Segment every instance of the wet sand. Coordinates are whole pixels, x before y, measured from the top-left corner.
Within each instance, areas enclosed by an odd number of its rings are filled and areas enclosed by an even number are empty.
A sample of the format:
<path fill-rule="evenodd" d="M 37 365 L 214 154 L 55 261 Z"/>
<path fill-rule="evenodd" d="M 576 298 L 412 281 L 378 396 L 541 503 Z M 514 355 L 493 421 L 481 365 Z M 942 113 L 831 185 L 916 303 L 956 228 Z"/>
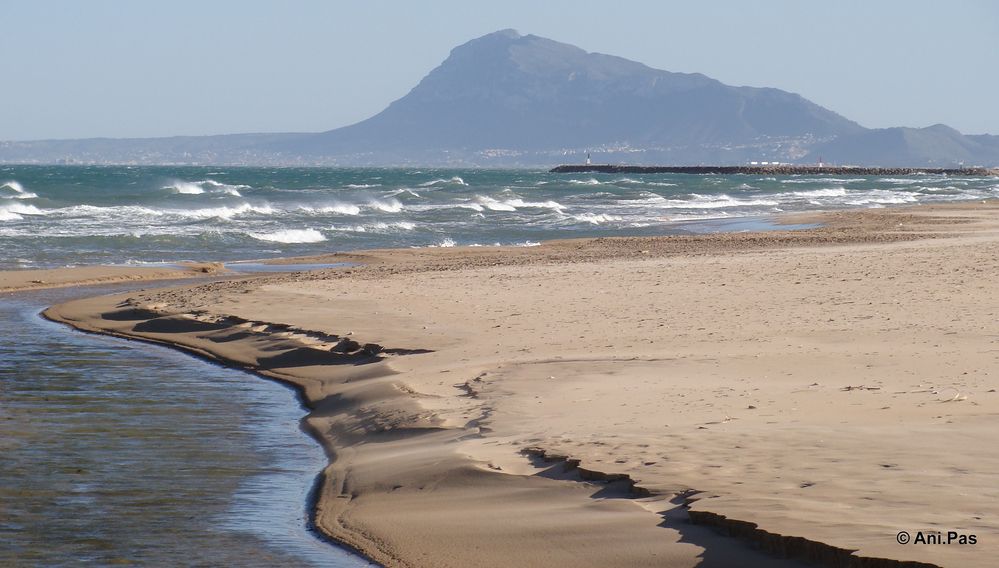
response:
<path fill-rule="evenodd" d="M 792 216 L 785 223 L 824 223 L 820 229 L 652 238 L 611 238 L 558 241 L 531 248 L 467 248 L 370 251 L 306 259 L 315 263 L 354 262 L 357 266 L 304 273 L 272 275 L 78 301 L 53 307 L 46 315 L 83 329 L 164 343 L 297 385 L 311 411 L 307 423 L 331 456 L 316 503 L 316 524 L 323 532 L 388 566 L 790 566 L 787 555 L 829 566 L 989 566 L 999 551 L 999 449 L 997 376 L 999 365 L 999 203 L 975 203 Z M 899 530 L 975 534 L 977 545 L 900 545 L 894 540 Z"/>
<path fill-rule="evenodd" d="M 218 275 L 227 272 L 221 263 L 206 262 L 204 263 L 184 263 L 173 266 L 152 267 L 146 266 L 87 266 L 47 269 L 13 270 L 0 271 L 0 294 L 32 290 L 59 288 L 89 285 L 103 285 L 130 282 L 166 280 Z"/>

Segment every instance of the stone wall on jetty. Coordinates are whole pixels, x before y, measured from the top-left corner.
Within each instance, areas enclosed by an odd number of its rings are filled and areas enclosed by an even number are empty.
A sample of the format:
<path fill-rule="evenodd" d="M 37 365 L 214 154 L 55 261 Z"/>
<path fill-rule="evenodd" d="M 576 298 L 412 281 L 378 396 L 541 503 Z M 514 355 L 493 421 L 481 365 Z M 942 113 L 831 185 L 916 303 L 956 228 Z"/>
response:
<path fill-rule="evenodd" d="M 818 174 L 853 175 L 899 176 L 926 174 L 974 176 L 999 176 L 999 168 L 963 168 L 957 169 L 937 168 L 820 166 L 782 164 L 763 166 L 642 166 L 620 165 L 560 165 L 550 170 L 551 173 L 611 173 L 632 174 L 655 173 L 690 174 L 722 174 L 783 175 Z"/>

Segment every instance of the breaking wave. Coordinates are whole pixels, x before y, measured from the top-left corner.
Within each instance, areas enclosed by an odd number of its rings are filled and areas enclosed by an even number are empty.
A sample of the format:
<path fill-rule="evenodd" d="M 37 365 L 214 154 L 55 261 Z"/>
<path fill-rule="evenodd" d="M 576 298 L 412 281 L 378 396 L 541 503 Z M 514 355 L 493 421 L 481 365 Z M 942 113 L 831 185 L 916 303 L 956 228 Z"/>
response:
<path fill-rule="evenodd" d="M 41 216 L 47 213 L 30 204 L 14 203 L 0 204 L 0 220 L 4 221 L 17 220 L 23 219 L 23 215 L 36 216 Z"/>
<path fill-rule="evenodd" d="M 392 197 L 384 201 L 372 200 L 366 205 L 371 209 L 389 213 L 396 213 L 402 211 L 403 207 L 402 203 Z"/>
<path fill-rule="evenodd" d="M 596 225 L 617 221 L 621 221 L 622 217 L 606 214 L 583 213 L 579 215 L 574 215 L 573 219 L 581 222 L 585 222 Z"/>
<path fill-rule="evenodd" d="M 516 207 L 513 205 L 488 196 L 476 195 L 476 203 L 479 207 L 478 211 L 482 211 L 484 208 L 493 211 L 502 211 L 511 212 L 516 211 Z"/>
<path fill-rule="evenodd" d="M 450 237 L 445 237 L 429 247 L 435 248 L 433 247 L 440 248 L 451 248 L 456 246 L 456 241 Z"/>
<path fill-rule="evenodd" d="M 313 243 L 327 241 L 326 237 L 318 231 L 310 228 L 311 229 L 288 229 L 264 233 L 247 233 L 251 237 L 262 241 L 284 243 L 288 244 L 303 243 Z"/>
<path fill-rule="evenodd" d="M 403 194 L 407 194 L 413 197 L 420 198 L 420 194 L 419 194 L 412 190 L 408 188 L 402 188 L 387 193 L 385 197 L 392 197 Z"/>
<path fill-rule="evenodd" d="M 219 219 L 228 220 L 245 215 L 253 214 L 260 215 L 273 215 L 278 211 L 269 205 L 258 206 L 245 203 L 232 207 L 227 206 L 192 209 L 178 209 L 168 208 L 162 209 L 139 206 L 105 206 L 79 205 L 56 209 L 46 210 L 54 216 L 71 218 L 87 217 L 110 220 L 125 219 L 131 221 L 139 221 L 144 217 L 170 217 L 194 220 Z"/>
<path fill-rule="evenodd" d="M 465 186 L 469 185 L 462 178 L 458 176 L 454 176 L 447 179 L 437 179 L 430 181 L 418 184 L 419 187 L 430 187 L 440 185 L 454 185 Z"/>
<path fill-rule="evenodd" d="M 797 197 L 804 197 L 808 198 L 821 197 L 842 197 L 847 195 L 847 190 L 843 187 L 835 187 L 833 188 L 827 188 L 814 190 L 795 192 L 788 194 Z"/>
<path fill-rule="evenodd" d="M 360 208 L 354 204 L 335 203 L 335 204 L 319 207 L 300 206 L 298 210 L 306 214 L 331 214 L 355 216 L 360 214 Z"/>
<path fill-rule="evenodd" d="M 726 194 L 720 194 L 712 196 L 694 194 L 690 195 L 695 199 L 685 200 L 668 199 L 662 198 L 662 202 L 657 206 L 664 208 L 703 209 L 730 208 L 756 206 L 774 206 L 779 205 L 778 201 L 766 199 L 742 199 L 734 198 Z"/>
<path fill-rule="evenodd" d="M 179 209 L 162 210 L 160 213 L 195 219 L 206 219 L 215 218 L 228 220 L 240 216 L 248 214 L 271 215 L 277 211 L 271 206 L 256 206 L 246 203 L 233 207 L 224 206 L 220 207 L 193 209 L 189 210 Z"/>
<path fill-rule="evenodd" d="M 37 194 L 26 191 L 20 183 L 15 180 L 9 180 L 0 184 L 0 189 L 12 191 L 14 193 L 5 195 L 0 194 L 2 197 L 10 199 L 29 199 L 38 198 Z"/>
<path fill-rule="evenodd" d="M 396 230 L 411 231 L 417 227 L 416 223 L 405 221 L 388 223 L 386 222 L 380 222 L 362 225 L 331 226 L 331 230 L 340 231 L 364 233 L 369 231 L 376 232 L 384 232 Z"/>
<path fill-rule="evenodd" d="M 521 208 L 533 208 L 550 209 L 561 213 L 567 207 L 553 200 L 539 201 L 526 201 L 520 197 L 516 197 L 505 199 L 498 199 L 493 197 L 482 195 L 476 195 L 473 202 L 456 204 L 453 206 L 470 209 L 480 212 L 485 210 L 509 212 L 514 212 Z"/>
<path fill-rule="evenodd" d="M 544 208 L 561 211 L 567 208 L 565 206 L 555 201 L 551 200 L 540 202 L 528 202 L 518 198 L 504 200 L 504 203 L 515 208 Z"/>
<path fill-rule="evenodd" d="M 199 181 L 191 182 L 180 180 L 175 181 L 163 188 L 169 190 L 177 194 L 198 195 L 208 193 L 225 194 L 238 197 L 243 196 L 238 190 L 251 187 L 247 185 L 231 185 L 209 179 Z"/>

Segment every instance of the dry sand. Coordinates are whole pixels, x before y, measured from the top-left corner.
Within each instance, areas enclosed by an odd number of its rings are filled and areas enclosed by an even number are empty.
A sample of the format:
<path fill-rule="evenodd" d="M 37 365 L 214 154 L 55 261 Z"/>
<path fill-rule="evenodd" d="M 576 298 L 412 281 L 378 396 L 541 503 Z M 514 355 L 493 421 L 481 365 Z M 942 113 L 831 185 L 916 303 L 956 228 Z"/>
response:
<path fill-rule="evenodd" d="M 823 228 L 799 232 L 559 241 L 528 249 L 428 249 L 335 255 L 310 261 L 357 261 L 365 264 L 347 269 L 267 276 L 71 302 L 49 309 L 48 316 L 84 329 L 166 343 L 298 385 L 311 412 L 305 422 L 331 454 L 316 507 L 316 524 L 322 531 L 388 566 L 790 566 L 803 557 L 825 566 L 993 566 L 999 548 L 999 203 L 825 214 L 788 220 L 826 222 Z M 976 535 L 976 545 L 897 545 L 900 530 Z"/>

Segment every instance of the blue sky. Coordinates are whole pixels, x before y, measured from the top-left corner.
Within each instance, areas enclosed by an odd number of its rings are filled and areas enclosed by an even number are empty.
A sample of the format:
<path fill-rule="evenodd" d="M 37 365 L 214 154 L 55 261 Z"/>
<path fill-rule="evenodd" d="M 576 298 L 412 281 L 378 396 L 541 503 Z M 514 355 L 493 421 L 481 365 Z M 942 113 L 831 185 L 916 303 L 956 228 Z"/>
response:
<path fill-rule="evenodd" d="M 187 135 L 247 132 L 321 131 L 363 120 L 403 95 L 446 57 L 452 46 L 505 27 L 632 59 L 669 71 L 700 72 L 729 84 L 775 87 L 799 93 L 868 127 L 950 125 L 966 133 L 999 133 L 999 2 L 962 0 L 944 2 L 883 0 L 771 1 L 502 1 L 252 1 L 0 0 L 0 140 Z"/>

